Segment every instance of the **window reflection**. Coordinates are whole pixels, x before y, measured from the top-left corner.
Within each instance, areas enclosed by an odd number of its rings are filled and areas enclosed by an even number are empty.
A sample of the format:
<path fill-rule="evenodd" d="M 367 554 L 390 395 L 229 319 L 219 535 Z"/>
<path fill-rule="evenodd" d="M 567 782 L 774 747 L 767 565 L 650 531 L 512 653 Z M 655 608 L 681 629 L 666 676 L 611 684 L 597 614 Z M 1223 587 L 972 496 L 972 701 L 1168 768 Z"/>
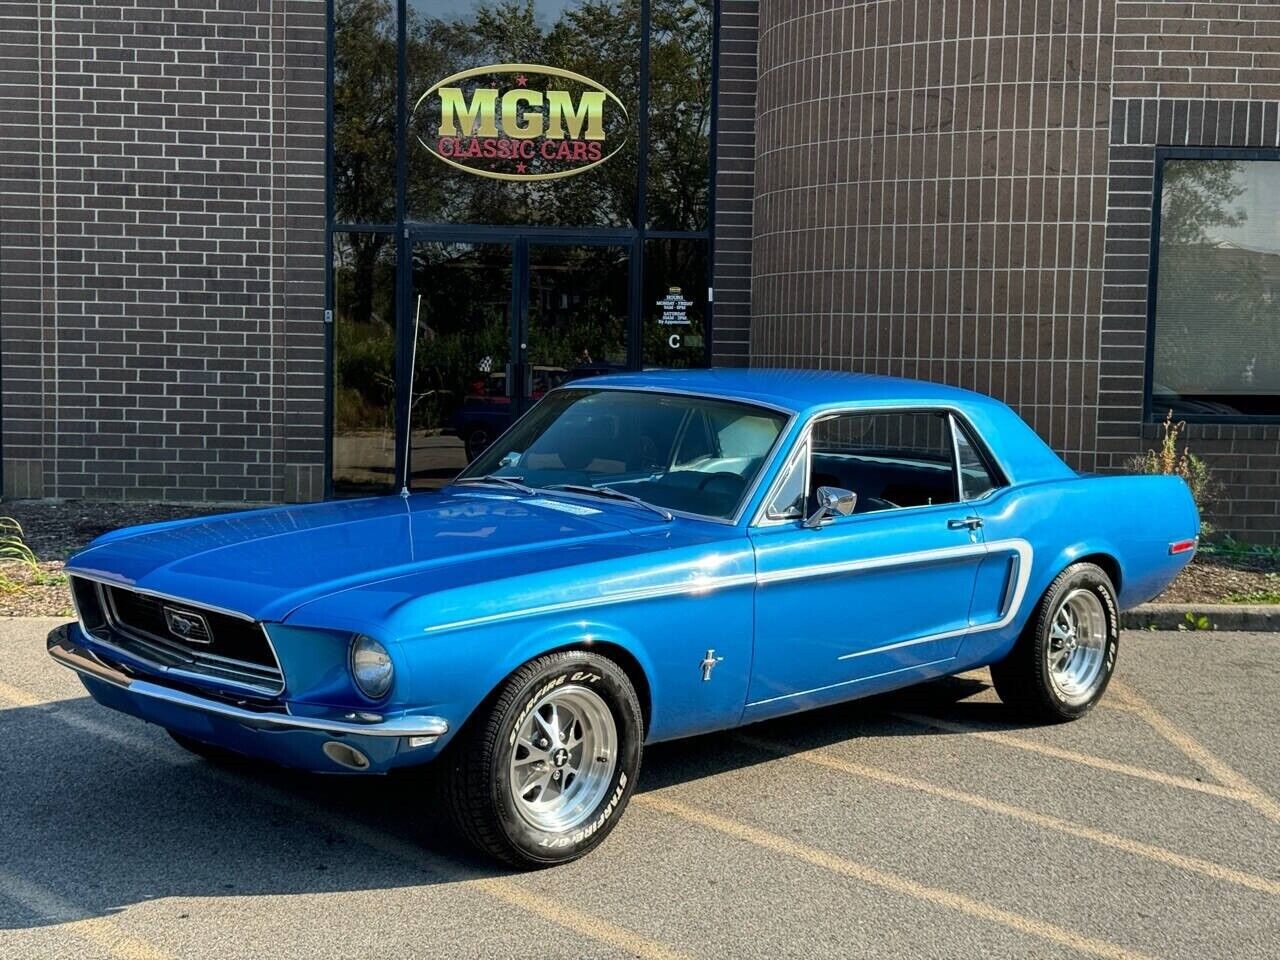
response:
<path fill-rule="evenodd" d="M 395 358 L 395 250 L 390 235 L 371 233 L 334 233 L 333 242 L 332 278 L 334 299 L 332 380 L 333 418 L 332 480 L 335 493 L 383 492 L 392 487 L 395 458 L 394 436 Z"/>
<path fill-rule="evenodd" d="M 713 6 L 712 0 L 650 0 L 651 17 L 647 197 L 648 226 L 655 229 L 697 231 L 707 229 L 712 92 Z"/>
<path fill-rule="evenodd" d="M 395 219 L 396 23 L 393 3 L 388 0 L 334 0 L 333 158 L 332 169 L 335 222 L 341 223 L 389 223 Z"/>
<path fill-rule="evenodd" d="M 1170 159 L 1164 162 L 1158 256 L 1158 276 L 1152 351 L 1152 415 L 1162 419 L 1170 409 L 1177 416 L 1280 415 L 1280 249 L 1280 162 L 1233 159 Z"/>
<path fill-rule="evenodd" d="M 616 226 L 634 224 L 637 190 L 640 23 L 640 0 L 526 0 L 522 2 L 408 0 L 406 105 L 409 115 L 407 205 L 410 219 L 455 223 L 590 225 Z M 579 174 L 532 181 L 514 178 L 550 173 L 547 157 L 576 144 L 610 158 Z M 462 71 L 505 64 L 539 65 L 584 76 L 590 83 L 533 70 L 485 72 L 450 82 L 441 93 L 440 82 Z M 613 95 L 596 104 L 603 114 L 599 136 L 586 136 L 583 102 L 603 90 Z M 459 169 L 441 158 L 446 157 L 469 169 Z M 585 155 L 569 164 L 590 163 Z"/>

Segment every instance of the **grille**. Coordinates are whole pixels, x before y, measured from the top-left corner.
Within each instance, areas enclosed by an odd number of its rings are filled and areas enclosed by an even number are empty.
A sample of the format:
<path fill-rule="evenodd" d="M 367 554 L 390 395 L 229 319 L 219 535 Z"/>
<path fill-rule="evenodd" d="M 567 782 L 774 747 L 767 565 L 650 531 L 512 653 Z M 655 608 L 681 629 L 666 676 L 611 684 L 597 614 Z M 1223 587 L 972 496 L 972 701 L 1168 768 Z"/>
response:
<path fill-rule="evenodd" d="M 97 638 L 131 656 L 179 676 L 215 681 L 267 697 L 283 692 L 284 678 L 263 627 L 258 623 L 191 604 L 74 578 L 73 587 L 85 628 Z"/>

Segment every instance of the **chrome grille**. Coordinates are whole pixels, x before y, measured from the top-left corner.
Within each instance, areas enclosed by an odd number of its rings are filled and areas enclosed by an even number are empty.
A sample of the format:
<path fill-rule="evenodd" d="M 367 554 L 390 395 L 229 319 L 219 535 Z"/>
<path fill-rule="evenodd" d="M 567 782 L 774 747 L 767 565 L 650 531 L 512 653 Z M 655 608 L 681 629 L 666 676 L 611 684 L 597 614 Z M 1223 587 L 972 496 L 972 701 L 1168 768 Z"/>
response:
<path fill-rule="evenodd" d="M 276 696 L 284 690 L 284 678 L 268 636 L 261 624 L 229 614 L 172 599 L 74 577 L 72 585 L 84 629 L 100 642 L 175 676 L 198 681 L 202 680 L 261 696 Z"/>

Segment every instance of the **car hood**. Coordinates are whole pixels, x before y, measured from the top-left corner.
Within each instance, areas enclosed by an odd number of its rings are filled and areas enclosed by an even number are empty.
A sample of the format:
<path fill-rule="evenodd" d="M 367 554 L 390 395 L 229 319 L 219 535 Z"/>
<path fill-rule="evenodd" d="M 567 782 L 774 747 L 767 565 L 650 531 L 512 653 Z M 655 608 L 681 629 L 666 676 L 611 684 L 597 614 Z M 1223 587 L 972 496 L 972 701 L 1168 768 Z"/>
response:
<path fill-rule="evenodd" d="M 565 497 L 508 495 L 504 493 L 453 488 L 445 493 L 366 499 L 260 510 L 124 529 L 99 538 L 68 562 L 68 571 L 247 615 L 260 620 L 282 620 L 303 604 L 347 590 L 411 576 L 432 590 L 444 590 L 517 568 L 528 571 L 652 550 L 666 539 L 634 535 L 662 525 L 634 508 Z"/>

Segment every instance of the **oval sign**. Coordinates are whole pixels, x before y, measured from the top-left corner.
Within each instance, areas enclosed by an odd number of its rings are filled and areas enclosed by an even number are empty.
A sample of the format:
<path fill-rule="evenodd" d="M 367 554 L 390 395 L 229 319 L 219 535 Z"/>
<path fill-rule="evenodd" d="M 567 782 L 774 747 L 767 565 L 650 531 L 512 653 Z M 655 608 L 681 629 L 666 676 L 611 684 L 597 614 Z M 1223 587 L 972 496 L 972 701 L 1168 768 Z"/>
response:
<path fill-rule="evenodd" d="M 478 67 L 455 73 L 432 86 L 414 102 L 412 121 L 416 138 L 427 151 L 449 166 L 479 176 L 512 181 L 536 181 L 557 179 L 581 174 L 606 162 L 626 144 L 629 116 L 621 100 L 604 85 L 575 72 L 539 64 L 508 63 Z"/>

